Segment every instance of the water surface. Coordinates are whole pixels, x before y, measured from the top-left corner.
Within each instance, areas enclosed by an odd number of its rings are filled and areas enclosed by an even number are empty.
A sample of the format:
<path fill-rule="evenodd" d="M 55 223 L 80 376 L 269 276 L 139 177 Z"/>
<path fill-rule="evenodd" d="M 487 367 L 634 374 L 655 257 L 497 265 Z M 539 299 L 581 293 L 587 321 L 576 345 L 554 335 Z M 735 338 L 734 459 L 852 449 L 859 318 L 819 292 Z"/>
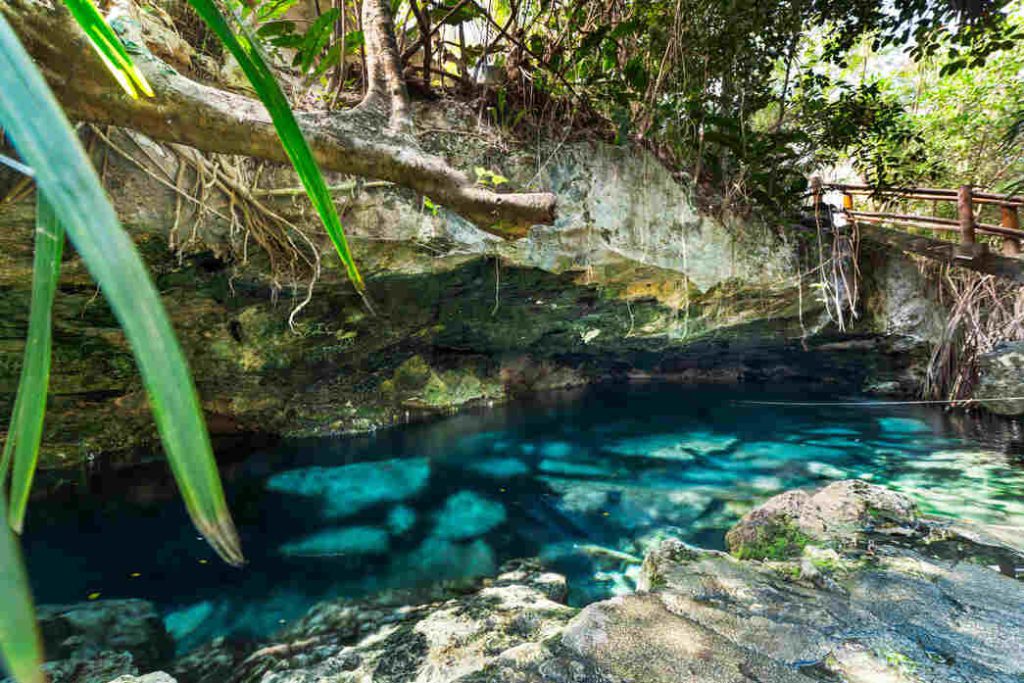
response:
<path fill-rule="evenodd" d="M 828 391 L 617 384 L 350 438 L 289 441 L 225 468 L 229 498 L 250 564 L 240 570 L 223 566 L 191 527 L 173 490 L 134 471 L 95 477 L 71 496 L 33 503 L 24 545 L 38 602 L 72 602 L 94 597 L 142 597 L 156 602 L 183 649 L 218 635 L 263 636 L 301 615 L 316 601 L 341 596 L 363 596 L 390 588 L 426 587 L 438 581 L 489 574 L 510 557 L 537 556 L 570 579 L 570 600 L 577 605 L 631 589 L 645 548 L 667 534 L 707 547 L 722 547 L 724 532 L 749 508 L 783 490 L 853 477 L 883 483 L 914 496 L 928 512 L 1000 524 L 1024 524 L 1024 451 L 1018 424 L 951 416 L 932 406 L 794 405 L 790 402 L 849 400 Z"/>

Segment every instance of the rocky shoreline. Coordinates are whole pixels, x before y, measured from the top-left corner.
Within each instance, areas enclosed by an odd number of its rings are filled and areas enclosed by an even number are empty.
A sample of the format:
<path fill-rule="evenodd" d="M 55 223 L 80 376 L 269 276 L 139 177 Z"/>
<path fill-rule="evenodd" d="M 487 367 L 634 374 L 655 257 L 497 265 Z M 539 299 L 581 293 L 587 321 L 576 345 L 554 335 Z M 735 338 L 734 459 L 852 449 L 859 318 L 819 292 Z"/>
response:
<path fill-rule="evenodd" d="M 394 592 L 368 600 L 323 602 L 268 642 L 246 643 L 217 640 L 175 660 L 168 655 L 168 637 L 151 607 L 140 601 L 98 601 L 78 606 L 42 610 L 48 652 L 59 658 L 47 665 L 55 683 L 305 683 L 324 682 L 540 683 L 827 682 L 856 683 L 949 682 L 1020 683 L 1024 671 L 1024 531 L 923 517 L 906 496 L 859 480 L 845 480 L 816 491 L 792 491 L 778 495 L 747 514 L 726 536 L 730 553 L 700 549 L 669 538 L 652 547 L 643 560 L 636 593 L 598 602 L 580 609 L 566 605 L 566 580 L 530 560 L 507 563 L 496 578 L 436 589 L 434 595 L 412 601 L 410 593 Z"/>

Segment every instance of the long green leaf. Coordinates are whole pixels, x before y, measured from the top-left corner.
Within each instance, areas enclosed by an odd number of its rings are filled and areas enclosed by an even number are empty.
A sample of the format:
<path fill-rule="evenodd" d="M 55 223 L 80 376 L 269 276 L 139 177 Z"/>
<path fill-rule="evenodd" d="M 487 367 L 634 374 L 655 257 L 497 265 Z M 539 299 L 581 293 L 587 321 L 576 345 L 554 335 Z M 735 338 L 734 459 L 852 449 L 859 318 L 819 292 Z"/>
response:
<path fill-rule="evenodd" d="M 14 412 L 4 448 L 3 461 L 9 460 L 9 450 L 13 448 L 14 460 L 10 499 L 10 525 L 18 534 L 22 530 L 25 512 L 38 458 L 45 412 L 51 361 L 51 324 L 53 303 L 56 291 L 64 242 L 64 229 L 43 192 L 37 192 L 37 209 L 32 289 L 28 334 Z"/>
<path fill-rule="evenodd" d="M 45 194 L 81 258 L 105 294 L 132 347 L 173 474 L 192 520 L 218 553 L 230 564 L 243 563 L 237 534 L 228 510 L 190 371 L 157 292 L 134 245 L 122 227 L 81 144 L 45 82 L 6 20 L 0 15 L 0 123 L 23 160 L 34 169 L 38 190 Z"/>
<path fill-rule="evenodd" d="M 17 683 L 44 683 L 45 679 L 41 669 L 42 651 L 30 593 L 17 541 L 6 521 L 4 497 L 0 489 L 0 660 Z"/>
<path fill-rule="evenodd" d="M 353 285 L 361 293 L 366 289 L 350 251 L 337 211 L 322 175 L 285 96 L 251 35 L 240 24 L 237 32 L 232 31 L 226 19 L 213 0 L 189 0 L 190 4 L 233 55 L 269 112 L 281 141 L 330 237 Z"/>
<path fill-rule="evenodd" d="M 128 54 L 126 49 L 114 31 L 90 0 L 63 0 L 79 25 L 86 34 L 95 50 L 108 69 L 127 94 L 136 100 L 139 96 L 154 97 L 153 90 L 141 72 L 135 65 Z"/>

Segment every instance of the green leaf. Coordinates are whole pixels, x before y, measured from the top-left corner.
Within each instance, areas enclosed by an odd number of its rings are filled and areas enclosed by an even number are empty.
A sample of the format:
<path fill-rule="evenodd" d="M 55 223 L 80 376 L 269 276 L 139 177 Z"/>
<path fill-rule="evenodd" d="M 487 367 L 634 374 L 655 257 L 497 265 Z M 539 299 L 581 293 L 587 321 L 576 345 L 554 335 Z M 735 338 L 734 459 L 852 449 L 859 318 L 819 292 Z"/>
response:
<path fill-rule="evenodd" d="M 362 47 L 365 42 L 364 32 L 361 30 L 357 30 L 346 33 L 344 40 L 346 53 L 351 53 Z"/>
<path fill-rule="evenodd" d="M 308 82 L 314 82 L 330 69 L 340 63 L 341 54 L 343 43 L 339 41 L 332 46 L 317 65 L 313 72 L 308 78 Z"/>
<path fill-rule="evenodd" d="M 260 26 L 257 30 L 257 35 L 262 38 L 267 39 L 273 37 L 293 33 L 297 25 L 292 21 L 282 20 L 280 21 L 272 21 Z"/>
<path fill-rule="evenodd" d="M 316 58 L 320 55 L 330 38 L 333 26 L 339 15 L 339 9 L 331 8 L 320 15 L 305 33 L 303 44 L 300 49 L 302 56 L 300 63 L 303 72 L 308 71 Z"/>
<path fill-rule="evenodd" d="M 22 159 L 34 170 L 38 190 L 44 194 L 82 259 L 107 298 L 132 347 L 173 474 L 192 520 L 218 553 L 231 565 L 244 563 L 235 529 L 228 510 L 191 375 L 159 296 L 131 239 L 124 231 L 81 144 L 39 72 L 4 18 L 0 15 L 0 124 Z"/>
<path fill-rule="evenodd" d="M 0 472 L 4 472 L 12 450 L 14 455 L 10 499 L 10 527 L 20 534 L 23 527 L 25 512 L 38 458 L 45 412 L 51 361 L 51 323 L 53 303 L 58 283 L 64 240 L 64 229 L 43 192 L 37 192 L 37 208 L 32 288 L 28 333 L 19 384 L 12 419 L 4 449 Z"/>
<path fill-rule="evenodd" d="M 128 95 L 135 99 L 141 96 L 153 97 L 154 93 L 144 76 L 133 63 L 124 46 L 114 31 L 90 0 L 64 0 L 72 15 L 85 33 L 104 64 Z"/>
<path fill-rule="evenodd" d="M 45 683 L 45 677 L 42 671 L 42 649 L 37 625 L 35 620 L 31 596 L 17 540 L 7 524 L 5 515 L 6 503 L 0 486 L 0 659 L 17 683 Z"/>
<path fill-rule="evenodd" d="M 365 285 L 352 256 L 335 206 L 322 175 L 285 96 L 253 39 L 241 24 L 237 33 L 232 31 L 223 15 L 212 0 L 189 0 L 190 4 L 235 58 L 270 114 L 283 146 L 294 166 L 347 272 L 348 277 L 358 292 L 365 292 Z"/>

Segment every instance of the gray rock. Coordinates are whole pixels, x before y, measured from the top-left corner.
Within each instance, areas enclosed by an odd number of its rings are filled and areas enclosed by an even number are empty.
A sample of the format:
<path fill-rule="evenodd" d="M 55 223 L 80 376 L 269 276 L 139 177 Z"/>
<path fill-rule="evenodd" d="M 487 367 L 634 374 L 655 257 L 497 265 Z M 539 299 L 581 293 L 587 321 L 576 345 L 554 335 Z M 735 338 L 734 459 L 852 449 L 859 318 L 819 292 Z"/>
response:
<path fill-rule="evenodd" d="M 69 605 L 39 605 L 37 612 L 49 672 L 54 683 L 100 683 L 123 674 L 136 674 L 141 670 L 161 669 L 168 664 L 173 654 L 174 646 L 155 607 L 145 600 L 101 600 Z"/>
<path fill-rule="evenodd" d="M 431 602 L 411 606 L 403 603 L 400 595 L 362 602 L 341 601 L 319 605 L 275 641 L 253 650 L 232 671 L 218 670 L 219 680 L 231 680 L 240 683 L 302 683 L 329 679 L 332 683 L 430 681 L 454 681 L 484 669 L 506 650 L 555 636 L 578 611 L 562 603 L 567 591 L 564 577 L 546 572 L 534 562 L 510 562 L 496 578 L 479 582 L 472 592 L 453 590 Z M 199 658 L 191 658 L 192 670 L 178 669 L 182 680 L 214 683 L 210 672 L 201 673 L 201 660 L 217 659 L 225 662 L 233 656 L 207 651 Z"/>
<path fill-rule="evenodd" d="M 128 675 L 119 677 L 109 682 L 112 683 L 177 683 L 176 679 L 163 672 L 156 672 L 140 676 L 132 676 Z"/>
<path fill-rule="evenodd" d="M 855 544 L 863 539 L 866 532 L 908 532 L 917 518 L 917 509 L 912 500 L 902 494 L 859 480 L 846 480 L 831 484 L 811 495 L 801 491 L 789 491 L 774 497 L 745 515 L 726 535 L 726 542 L 731 552 L 742 559 L 783 559 L 798 556 L 809 542 L 827 542 L 839 545 Z"/>
<path fill-rule="evenodd" d="M 1004 342 L 994 350 L 979 357 L 979 379 L 975 397 L 979 399 L 997 399 L 1012 398 L 1015 400 L 987 400 L 983 403 L 984 407 L 992 412 L 1005 415 L 1024 415 L 1024 393 L 1024 342 Z"/>
<path fill-rule="evenodd" d="M 641 586 L 659 599 L 668 611 L 718 634 L 731 643 L 808 673 L 817 680 L 862 681 L 891 681 L 1019 683 L 1024 675 L 1024 585 L 980 565 L 928 558 L 912 549 L 879 545 L 873 555 L 832 555 L 819 565 L 820 576 L 810 581 L 801 575 L 799 563 L 754 563 L 741 561 L 723 553 L 697 550 L 668 540 L 645 561 Z"/>

